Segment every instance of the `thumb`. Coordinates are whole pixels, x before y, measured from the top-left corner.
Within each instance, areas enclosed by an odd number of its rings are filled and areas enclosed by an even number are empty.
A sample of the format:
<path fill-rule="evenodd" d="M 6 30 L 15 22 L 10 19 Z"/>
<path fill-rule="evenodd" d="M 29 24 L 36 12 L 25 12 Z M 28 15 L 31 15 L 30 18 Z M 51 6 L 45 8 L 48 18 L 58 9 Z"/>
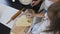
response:
<path fill-rule="evenodd" d="M 34 6 L 35 1 L 34 0 L 31 4 L 31 6 Z"/>

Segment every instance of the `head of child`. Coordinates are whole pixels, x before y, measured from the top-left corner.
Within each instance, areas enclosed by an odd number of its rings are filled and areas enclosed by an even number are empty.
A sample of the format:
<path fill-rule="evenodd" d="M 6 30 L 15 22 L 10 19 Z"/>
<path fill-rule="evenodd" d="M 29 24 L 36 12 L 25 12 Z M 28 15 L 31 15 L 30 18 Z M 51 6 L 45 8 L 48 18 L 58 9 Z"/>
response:
<path fill-rule="evenodd" d="M 57 2 L 53 4 L 48 8 L 47 13 L 48 17 L 50 21 L 50 23 L 49 30 L 46 30 L 46 32 L 55 31 L 59 31 L 60 32 L 60 2 Z M 59 34 L 60 34 L 60 33 L 59 33 Z"/>

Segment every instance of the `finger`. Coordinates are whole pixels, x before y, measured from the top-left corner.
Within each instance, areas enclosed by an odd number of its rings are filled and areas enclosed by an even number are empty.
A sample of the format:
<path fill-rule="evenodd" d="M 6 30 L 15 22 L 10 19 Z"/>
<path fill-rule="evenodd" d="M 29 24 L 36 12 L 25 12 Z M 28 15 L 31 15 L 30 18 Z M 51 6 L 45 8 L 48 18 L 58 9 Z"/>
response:
<path fill-rule="evenodd" d="M 31 3 L 31 6 L 35 5 L 33 4 L 35 3 Z"/>
<path fill-rule="evenodd" d="M 34 6 L 34 2 L 35 4 L 34 0 L 31 4 L 31 6 Z"/>
<path fill-rule="evenodd" d="M 36 6 L 37 5 L 37 1 L 36 4 L 35 2 L 33 6 Z"/>
<path fill-rule="evenodd" d="M 35 1 L 34 6 L 38 5 L 40 3 L 37 1 Z"/>
<path fill-rule="evenodd" d="M 34 3 L 31 5 L 32 7 L 37 5 L 37 3 Z"/>

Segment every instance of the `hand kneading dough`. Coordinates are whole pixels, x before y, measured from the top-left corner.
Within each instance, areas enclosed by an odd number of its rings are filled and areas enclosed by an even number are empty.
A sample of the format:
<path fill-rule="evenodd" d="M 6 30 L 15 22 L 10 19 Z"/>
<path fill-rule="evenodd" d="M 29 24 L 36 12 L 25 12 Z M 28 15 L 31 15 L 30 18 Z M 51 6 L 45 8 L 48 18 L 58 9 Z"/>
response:
<path fill-rule="evenodd" d="M 27 21 L 28 20 L 26 16 L 27 15 L 23 15 L 19 18 L 18 19 L 16 22 L 16 26 L 30 26 L 32 24 Z"/>

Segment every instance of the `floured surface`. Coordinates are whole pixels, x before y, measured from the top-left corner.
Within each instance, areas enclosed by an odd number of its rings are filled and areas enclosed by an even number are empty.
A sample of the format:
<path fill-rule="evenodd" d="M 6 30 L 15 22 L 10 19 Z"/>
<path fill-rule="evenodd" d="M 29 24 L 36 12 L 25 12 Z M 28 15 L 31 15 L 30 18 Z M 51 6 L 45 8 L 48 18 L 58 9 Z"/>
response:
<path fill-rule="evenodd" d="M 13 27 L 10 33 L 10 34 L 14 34 L 12 33 L 17 34 L 26 34 L 26 33 L 30 27 L 32 23 L 31 23 L 27 21 L 29 19 L 25 16 L 27 15 L 23 15 L 17 19 L 16 22 Z"/>
<path fill-rule="evenodd" d="M 17 18 L 15 23 L 10 33 L 10 34 L 14 34 L 12 33 L 17 34 L 26 34 L 30 27 L 32 23 L 33 18 L 31 18 L 29 17 L 28 19 L 26 15 L 22 15 L 21 17 Z M 28 20 L 30 21 L 32 22 L 28 22 Z"/>
<path fill-rule="evenodd" d="M 0 19 L 0 22 L 10 28 L 12 28 L 13 23 L 14 24 L 12 20 L 11 23 L 7 24 L 6 24 L 15 13 L 17 13 L 18 10 L 5 5 L 1 4 L 0 5 L 0 9 L 1 7 L 0 11 L 2 12 Z"/>

